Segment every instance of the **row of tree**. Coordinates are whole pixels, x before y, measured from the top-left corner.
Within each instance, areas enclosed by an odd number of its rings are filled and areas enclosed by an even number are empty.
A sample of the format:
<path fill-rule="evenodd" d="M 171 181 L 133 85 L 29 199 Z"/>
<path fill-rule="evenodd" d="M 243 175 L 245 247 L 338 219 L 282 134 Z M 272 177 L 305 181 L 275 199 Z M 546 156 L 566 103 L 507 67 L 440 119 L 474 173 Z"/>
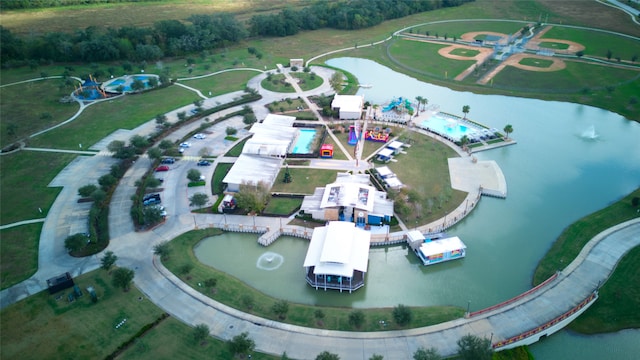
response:
<path fill-rule="evenodd" d="M 30 60 L 49 62 L 69 62 L 73 61 L 96 62 L 121 60 L 154 61 L 167 56 L 177 56 L 219 48 L 237 43 L 248 36 L 247 28 L 233 16 L 226 14 L 196 14 L 187 18 L 185 22 L 177 20 L 164 20 L 156 22 L 150 27 L 125 26 L 117 29 L 92 26 L 85 29 L 77 29 L 73 33 L 51 32 L 37 36 L 32 34 L 23 38 L 14 34 L 8 29 L 0 26 L 0 63 L 6 66 Z M 253 36 L 285 36 L 295 34 L 302 30 L 313 30 L 326 27 L 341 29 L 359 29 L 377 25 L 383 21 L 443 7 L 457 6 L 473 0 L 351 0 L 335 2 L 318 2 L 311 6 L 299 10 L 285 9 L 274 15 L 254 15 L 246 25 Z"/>
<path fill-rule="evenodd" d="M 287 36 L 296 34 L 303 30 L 315 30 L 324 27 L 347 30 L 362 29 L 377 25 L 386 20 L 400 18 L 414 14 L 446 7 L 458 6 L 474 0 L 351 0 L 333 2 L 323 1 L 317 2 L 311 6 L 298 10 L 287 8 L 278 13 L 266 15 L 254 15 L 249 22 L 250 33 L 255 36 Z"/>

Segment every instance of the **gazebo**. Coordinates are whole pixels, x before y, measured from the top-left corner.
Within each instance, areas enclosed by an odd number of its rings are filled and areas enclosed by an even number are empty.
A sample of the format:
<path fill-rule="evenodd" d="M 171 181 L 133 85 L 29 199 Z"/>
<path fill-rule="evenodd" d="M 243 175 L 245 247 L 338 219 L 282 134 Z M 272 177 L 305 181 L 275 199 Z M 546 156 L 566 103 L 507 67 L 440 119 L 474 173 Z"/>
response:
<path fill-rule="evenodd" d="M 352 222 L 336 221 L 330 221 L 327 226 L 315 228 L 309 246 L 304 263 L 306 282 L 317 289 L 333 289 L 352 292 L 364 286 L 364 279 L 368 264 L 370 237 L 370 233 L 357 227 Z"/>

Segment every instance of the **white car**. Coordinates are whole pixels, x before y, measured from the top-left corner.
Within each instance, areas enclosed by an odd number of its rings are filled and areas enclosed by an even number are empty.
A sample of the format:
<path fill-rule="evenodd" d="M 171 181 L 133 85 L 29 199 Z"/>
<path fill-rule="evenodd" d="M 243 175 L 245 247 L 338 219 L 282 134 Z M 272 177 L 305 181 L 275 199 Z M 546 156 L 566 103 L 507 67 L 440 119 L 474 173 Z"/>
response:
<path fill-rule="evenodd" d="M 206 139 L 206 135 L 201 133 L 198 133 L 194 135 L 193 138 L 198 139 Z"/>
<path fill-rule="evenodd" d="M 191 143 L 189 142 L 184 142 L 179 145 L 182 148 L 187 148 L 191 147 Z"/>

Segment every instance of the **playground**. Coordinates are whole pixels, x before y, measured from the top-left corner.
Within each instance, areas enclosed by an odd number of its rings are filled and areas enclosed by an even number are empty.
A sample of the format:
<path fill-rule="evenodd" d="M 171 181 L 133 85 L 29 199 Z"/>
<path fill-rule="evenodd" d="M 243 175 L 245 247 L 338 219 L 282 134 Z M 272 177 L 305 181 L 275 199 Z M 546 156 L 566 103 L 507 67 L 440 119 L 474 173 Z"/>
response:
<path fill-rule="evenodd" d="M 153 83 L 157 84 L 159 81 L 159 76 L 154 74 L 145 74 L 143 75 L 127 75 L 112 79 L 105 82 L 101 85 L 101 89 L 105 92 L 113 94 L 121 94 L 145 90 L 149 89 L 155 86 Z"/>

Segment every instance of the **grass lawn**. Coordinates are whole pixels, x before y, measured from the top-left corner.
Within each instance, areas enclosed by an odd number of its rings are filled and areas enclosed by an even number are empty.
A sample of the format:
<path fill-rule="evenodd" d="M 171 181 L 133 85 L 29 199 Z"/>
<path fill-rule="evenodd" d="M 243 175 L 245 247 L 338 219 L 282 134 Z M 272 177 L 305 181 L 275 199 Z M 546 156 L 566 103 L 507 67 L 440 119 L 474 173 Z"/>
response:
<path fill-rule="evenodd" d="M 301 198 L 272 197 L 271 197 L 264 211 L 265 213 L 285 216 L 289 216 L 293 211 L 301 206 L 302 202 Z"/>
<path fill-rule="evenodd" d="M 298 78 L 298 84 L 302 91 L 308 91 L 316 88 L 322 85 L 324 81 L 323 78 L 314 74 L 302 72 L 291 72 L 290 75 L 294 78 Z"/>
<path fill-rule="evenodd" d="M 519 64 L 525 65 L 542 68 L 546 68 L 550 67 L 553 63 L 553 61 L 544 59 L 534 58 L 524 58 L 519 61 Z"/>
<path fill-rule="evenodd" d="M 506 67 L 496 75 L 493 79 L 494 86 L 518 86 L 514 84 L 526 84 L 526 89 L 522 88 L 523 91 L 543 91 L 552 90 L 558 92 L 564 91 L 569 92 L 577 92 L 584 88 L 603 88 L 606 86 L 619 84 L 625 81 L 630 81 L 639 75 L 638 71 L 627 69 L 614 68 L 582 62 L 568 61 L 565 60 L 566 68 L 560 71 L 544 72 L 537 72 L 524 70 L 509 66 Z"/>
<path fill-rule="evenodd" d="M 161 316 L 163 311 L 146 299 L 144 295 L 133 286 L 128 293 L 111 286 L 111 277 L 104 270 L 97 270 L 73 279 L 85 295 L 70 304 L 66 299 L 71 289 L 52 295 L 44 291 L 3 309 L 0 319 L 2 334 L 2 346 L 0 352 L 2 359 L 21 359 L 26 357 L 42 359 L 77 359 L 104 358 L 136 333 L 145 325 L 153 322 Z M 98 302 L 93 305 L 86 288 L 93 285 L 98 295 Z M 127 318 L 125 325 L 116 330 L 115 325 Z"/>
<path fill-rule="evenodd" d="M 247 138 L 241 141 L 232 147 L 225 155 L 225 156 L 230 157 L 238 157 L 242 154 L 242 150 L 246 142 L 250 137 L 247 137 Z"/>
<path fill-rule="evenodd" d="M 453 78 L 475 63 L 475 60 L 458 60 L 445 58 L 438 54 L 438 50 L 450 45 L 435 44 L 408 40 L 397 40 L 392 43 L 389 48 L 389 55 L 408 68 L 415 71 L 423 72 L 437 76 L 448 78 Z"/>
<path fill-rule="evenodd" d="M 271 113 L 280 112 L 285 112 L 290 111 L 297 110 L 298 107 L 302 107 L 304 110 L 308 109 L 306 102 L 299 97 L 291 99 L 291 97 L 281 101 L 275 101 L 269 104 L 268 103 L 268 108 Z"/>
<path fill-rule="evenodd" d="M 223 185 L 222 181 L 229 171 L 233 165 L 233 163 L 219 163 L 216 167 L 211 181 L 212 193 L 217 195 L 222 194 L 223 189 Z"/>
<path fill-rule="evenodd" d="M 347 156 L 344 153 L 337 145 L 335 141 L 334 141 L 332 137 L 327 135 L 324 142 L 325 143 L 333 145 L 334 152 L 333 153 L 333 159 L 340 160 L 348 160 Z"/>
<path fill-rule="evenodd" d="M 211 337 L 207 338 L 206 342 L 199 344 L 195 343 L 192 336 L 193 329 L 189 326 L 172 317 L 166 319 L 136 342 L 118 357 L 118 359 L 134 360 L 135 359 L 234 359 L 233 355 L 226 342 Z M 250 355 L 252 355 L 252 359 L 269 360 L 276 360 L 282 357 L 255 352 Z"/>
<path fill-rule="evenodd" d="M 471 57 L 475 57 L 476 55 L 480 53 L 480 52 L 476 50 L 472 50 L 460 48 L 456 48 L 449 52 L 449 54 L 454 55 Z"/>
<path fill-rule="evenodd" d="M 28 278 L 36 272 L 38 267 L 38 258 L 39 240 L 42 227 L 42 223 L 36 223 L 0 230 L 0 237 L 2 240 L 0 243 L 0 289 L 4 289 L 12 286 Z"/>
<path fill-rule="evenodd" d="M 565 43 L 552 42 L 542 41 L 544 42 L 540 42 L 538 46 L 542 48 L 545 48 L 557 50 L 565 50 L 569 48 L 569 45 Z"/>
<path fill-rule="evenodd" d="M 464 34 L 470 32 L 482 31 L 503 33 L 504 34 L 512 34 L 520 30 L 524 24 L 509 22 L 496 22 L 474 21 L 460 21 L 462 22 L 443 23 L 437 24 L 423 25 L 413 28 L 413 33 L 425 34 L 428 30 L 430 36 L 435 36 L 436 32 L 441 39 L 446 34 L 450 38 L 456 37 L 459 39 Z M 479 39 L 484 37 L 476 37 Z"/>
<path fill-rule="evenodd" d="M 212 97 L 232 92 L 244 90 L 246 87 L 249 80 L 260 74 L 255 71 L 244 70 L 246 71 L 235 71 L 227 72 L 199 79 L 180 81 L 183 84 L 198 89 L 206 96 Z"/>
<path fill-rule="evenodd" d="M 193 269 L 186 275 L 177 275 L 184 281 L 195 289 L 220 302 L 235 308 L 264 318 L 281 321 L 271 311 L 271 307 L 277 299 L 265 295 L 248 286 L 238 279 L 215 269 L 200 263 L 193 253 L 193 248 L 201 239 L 221 233 L 221 229 L 205 229 L 188 232 L 171 241 L 172 252 L 170 258 L 164 261 L 165 266 L 175 274 L 180 274 L 180 268 L 185 264 L 194 264 Z M 333 330 L 351 331 L 356 330 L 364 331 L 397 330 L 403 328 L 390 321 L 384 329 L 378 323 L 377 319 L 393 319 L 392 308 L 384 308 L 364 309 L 366 320 L 361 329 L 354 329 L 348 322 L 348 316 L 352 308 L 321 307 L 290 303 L 287 317 L 284 322 L 307 327 L 318 327 Z M 436 307 L 426 307 L 412 308 L 413 320 L 409 327 L 418 327 L 431 325 L 463 317 L 464 309 L 448 306 L 438 306 Z M 217 284 L 214 291 L 197 285 L 211 278 L 216 278 Z M 315 318 L 314 313 L 317 309 L 322 310 L 325 316 L 321 323 Z M 251 298 L 254 304 L 250 309 L 246 305 L 245 298 Z"/>
<path fill-rule="evenodd" d="M 587 55 L 605 58 L 609 50 L 611 50 L 613 58 L 620 56 L 622 60 L 630 61 L 633 55 L 640 56 L 638 49 L 639 44 L 637 40 L 602 32 L 580 29 L 561 27 L 551 27 L 551 29 L 543 35 L 545 36 L 540 40 L 549 39 L 560 39 L 573 41 L 581 44 L 585 46 L 584 54 Z"/>
<path fill-rule="evenodd" d="M 640 248 L 636 247 L 625 256 L 618 265 L 610 279 L 602 286 L 599 300 L 589 309 L 577 319 L 569 325 L 571 329 L 584 333 L 612 332 L 627 328 L 640 328 L 640 314 L 637 310 L 640 306 L 640 286 L 630 286 L 630 281 L 637 281 L 640 275 Z M 559 237 L 538 265 L 534 273 L 533 284 L 537 285 L 553 274 L 557 270 L 562 269 L 576 257 L 587 242 L 603 230 L 615 225 L 637 217 L 637 209 L 631 205 L 631 198 L 640 196 L 640 188 L 609 206 L 585 217 L 570 225 Z"/>
<path fill-rule="evenodd" d="M 73 90 L 73 85 L 67 86 L 63 79 L 52 79 L 19 84 L 0 88 L 0 117 L 2 121 L 0 125 L 0 144 L 4 147 L 12 142 L 25 137 L 33 133 L 50 127 L 66 120 L 78 111 L 79 105 L 75 101 L 71 103 L 60 103 L 59 99 L 70 94 Z"/>
<path fill-rule="evenodd" d="M 261 83 L 261 87 L 269 91 L 284 93 L 295 93 L 295 90 L 291 84 L 285 80 L 285 74 L 274 74 L 269 77 L 264 79 Z"/>
<path fill-rule="evenodd" d="M 19 221 L 46 217 L 49 209 L 60 189 L 47 187 L 48 185 L 60 171 L 78 155 L 29 151 L 20 151 L 13 154 L 0 157 L 0 171 L 2 175 L 0 179 L 0 220 L 0 224 L 7 224 Z M 42 208 L 42 214 L 38 211 Z"/>
<path fill-rule="evenodd" d="M 77 149 L 79 144 L 83 144 L 83 148 L 88 148 L 117 129 L 132 129 L 146 122 L 154 119 L 158 114 L 162 114 L 191 103 L 198 98 L 196 94 L 179 86 L 169 86 L 169 87 L 151 91 L 142 94 L 128 96 L 96 104 L 89 107 L 74 121 L 66 125 L 36 137 L 30 140 L 30 145 L 36 147 L 50 147 L 68 149 Z"/>
<path fill-rule="evenodd" d="M 304 168 L 297 168 L 289 167 L 289 171 L 292 179 L 292 183 L 284 183 L 284 177 L 285 169 L 281 169 L 271 190 L 272 192 L 277 193 L 310 194 L 313 194 L 316 187 L 319 187 L 334 182 L 338 171 L 334 170 L 327 170 Z"/>

